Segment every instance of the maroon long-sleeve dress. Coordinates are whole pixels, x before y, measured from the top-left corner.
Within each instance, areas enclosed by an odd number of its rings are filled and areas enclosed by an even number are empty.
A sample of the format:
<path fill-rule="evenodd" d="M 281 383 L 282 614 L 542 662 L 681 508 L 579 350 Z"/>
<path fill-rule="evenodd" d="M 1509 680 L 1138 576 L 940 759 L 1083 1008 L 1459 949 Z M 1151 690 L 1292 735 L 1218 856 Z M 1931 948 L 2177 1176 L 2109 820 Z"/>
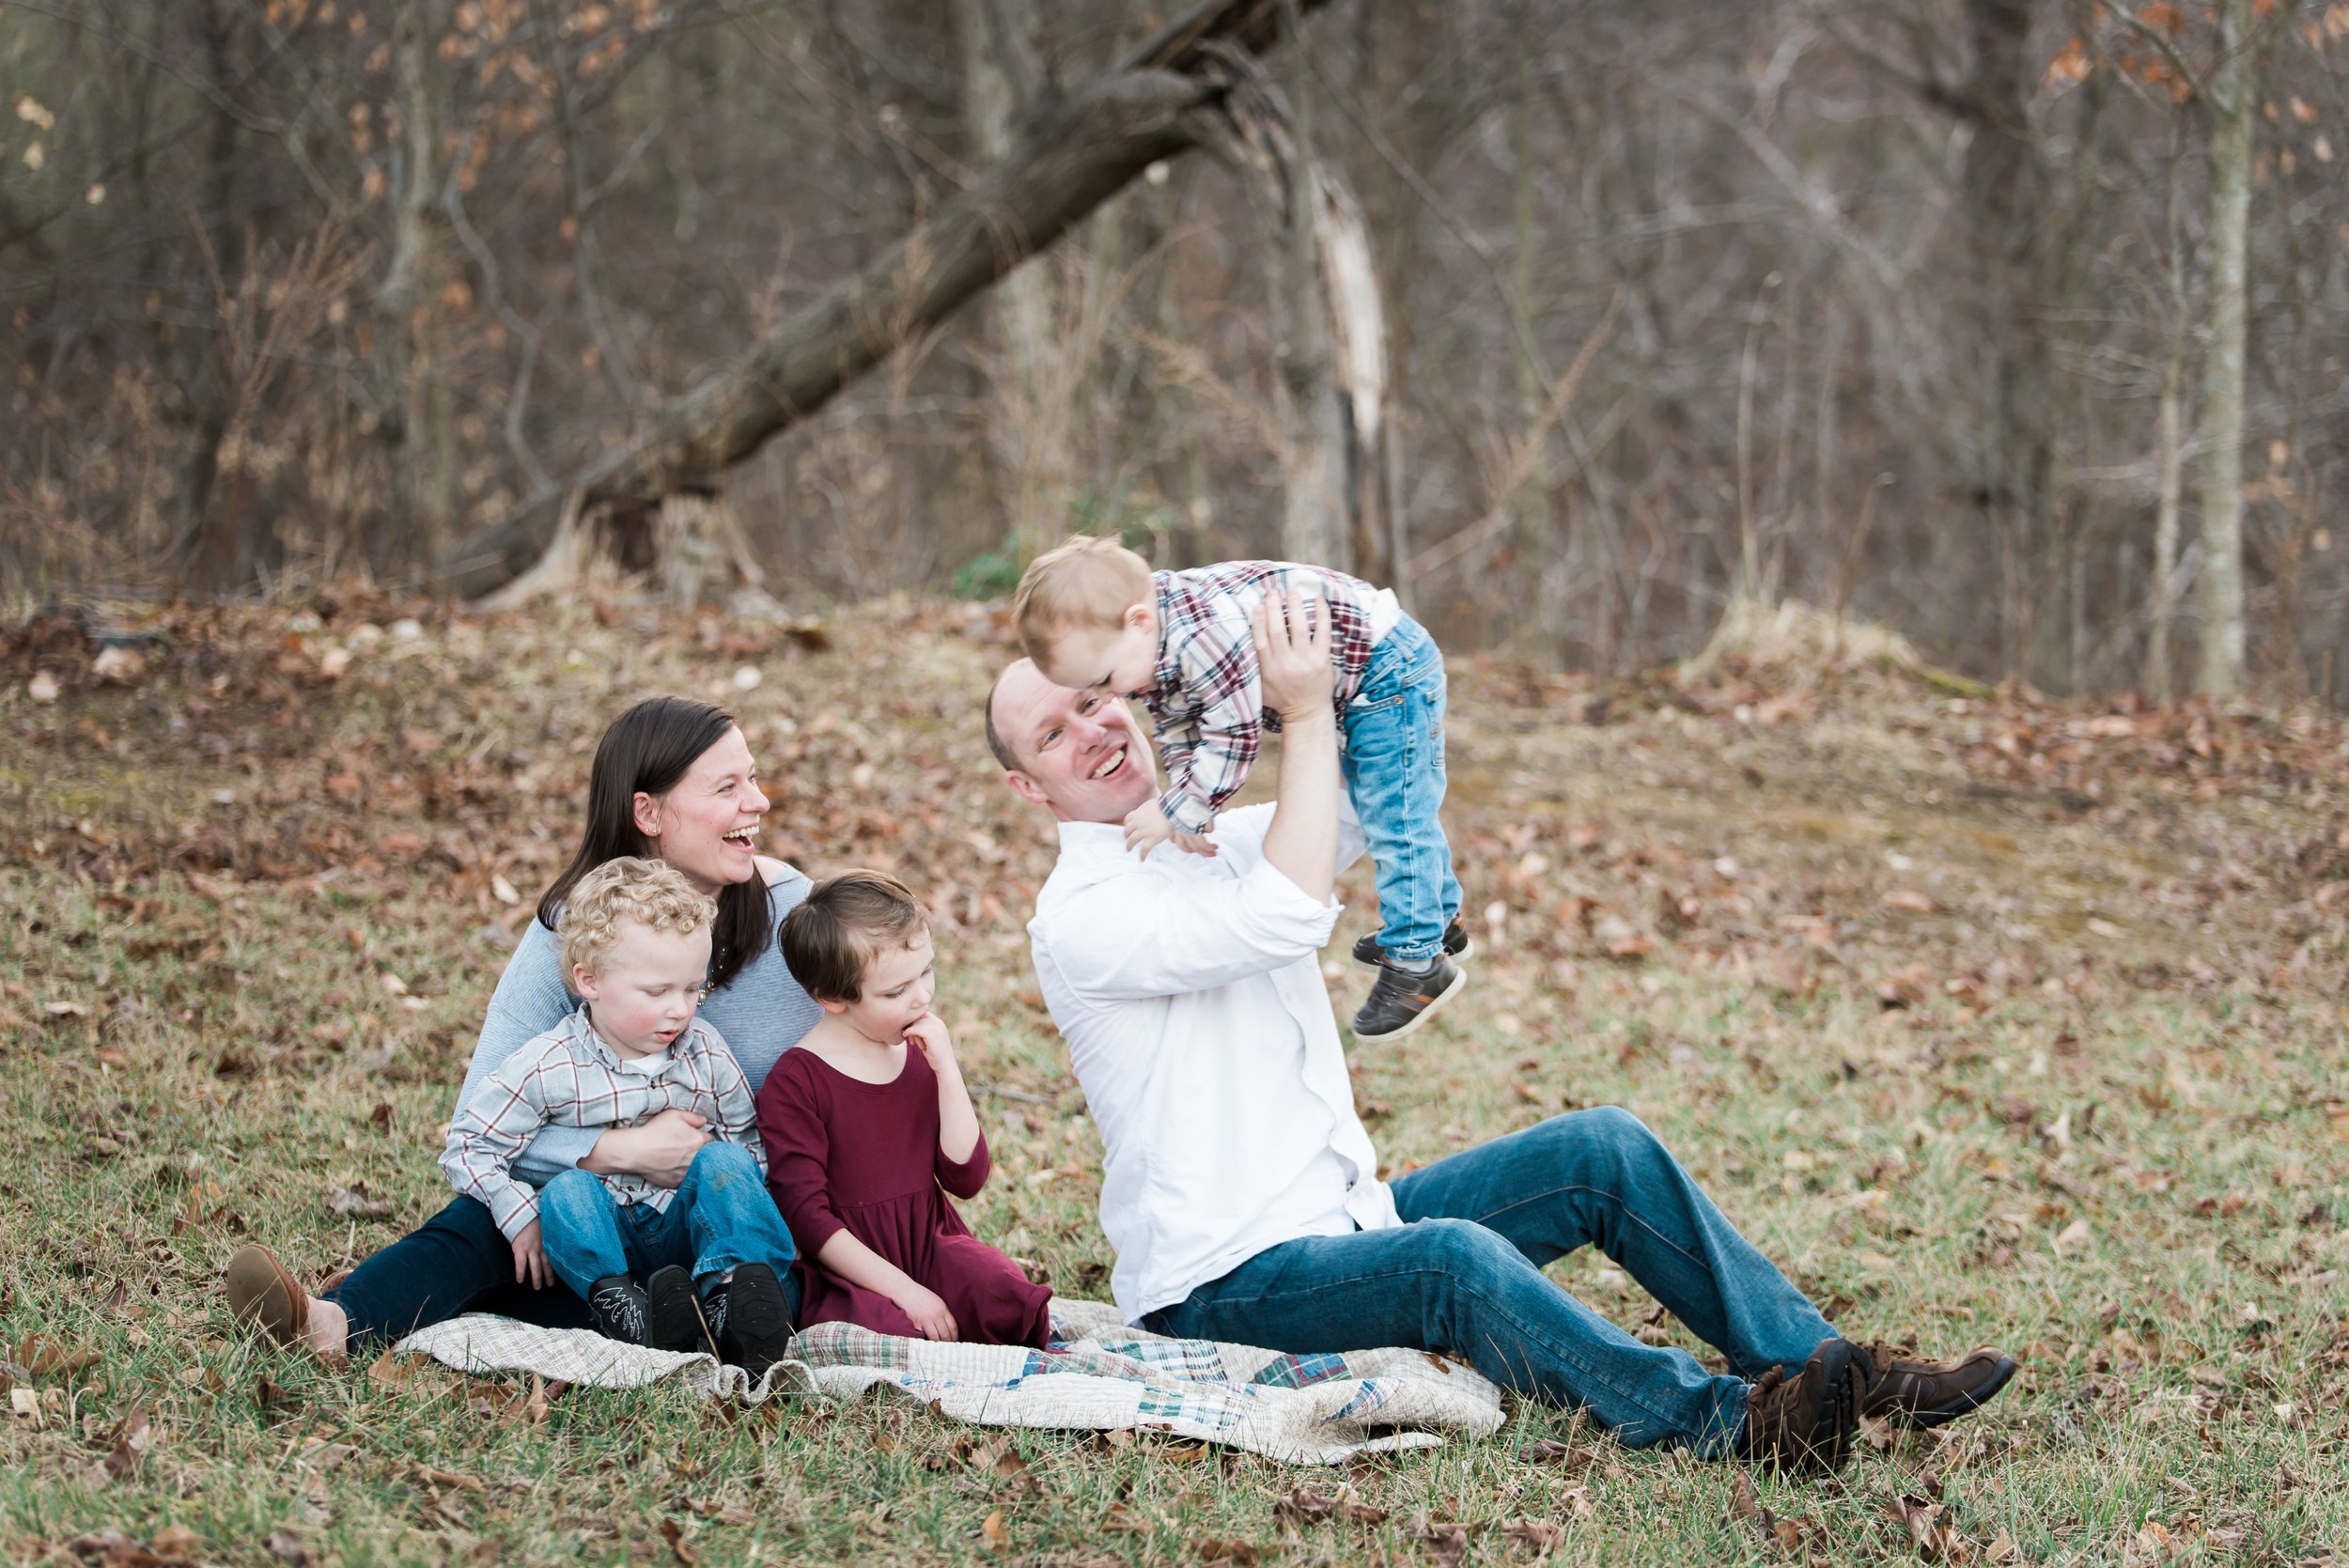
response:
<path fill-rule="evenodd" d="M 1007 1256 L 973 1237 L 946 1194 L 970 1199 L 981 1189 L 991 1168 L 983 1132 L 967 1161 L 952 1162 L 941 1153 L 938 1079 L 918 1047 L 907 1044 L 904 1068 L 894 1081 L 878 1085 L 850 1078 L 805 1048 L 786 1051 L 756 1095 L 757 1121 L 768 1157 L 770 1188 L 793 1235 L 803 1298 L 800 1325 L 843 1320 L 893 1335 L 920 1337 L 920 1331 L 895 1302 L 831 1273 L 814 1262 L 817 1252 L 842 1229 L 943 1299 L 964 1342 L 1046 1345 L 1050 1290 L 1030 1282 Z"/>

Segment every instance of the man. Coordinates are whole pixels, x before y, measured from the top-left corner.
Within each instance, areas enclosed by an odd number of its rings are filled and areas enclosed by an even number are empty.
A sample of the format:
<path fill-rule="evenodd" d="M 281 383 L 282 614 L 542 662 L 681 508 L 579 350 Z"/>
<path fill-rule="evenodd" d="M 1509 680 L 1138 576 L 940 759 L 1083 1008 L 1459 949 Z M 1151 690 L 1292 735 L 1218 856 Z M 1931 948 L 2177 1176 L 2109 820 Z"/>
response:
<path fill-rule="evenodd" d="M 1140 860 L 1125 851 L 1123 817 L 1157 791 L 1155 758 L 1125 704 L 1101 691 L 1056 688 L 1024 660 L 1005 669 L 987 700 L 988 740 L 1014 792 L 1058 821 L 1061 853 L 1030 924 L 1034 968 L 1106 1146 L 1100 1219 L 1117 1256 L 1112 1290 L 1128 1320 L 1159 1331 L 1311 1353 L 1397 1343 L 1453 1353 L 1519 1394 L 1590 1411 L 1630 1446 L 1685 1445 L 1701 1454 L 1793 1468 L 1840 1466 L 1862 1414 L 1929 1426 L 1969 1412 L 2003 1387 L 2015 1364 L 1995 1349 L 1939 1364 L 1843 1341 L 1799 1291 L 1746 1242 L 1641 1123 L 1615 1108 L 1565 1114 L 1384 1183 L 1360 1119 L 1316 956 L 1338 917 L 1334 877 L 1361 846 L 1342 801 L 1327 629 L 1296 602 L 1260 606 L 1253 625 L 1266 701 L 1284 721 L 1276 804 L 1223 814 L 1208 857 L 1163 845 Z M 1643 1344 L 1544 1277 L 1542 1265 L 1594 1243 L 1730 1362 L 1731 1375 L 1713 1375 L 1683 1350 Z"/>

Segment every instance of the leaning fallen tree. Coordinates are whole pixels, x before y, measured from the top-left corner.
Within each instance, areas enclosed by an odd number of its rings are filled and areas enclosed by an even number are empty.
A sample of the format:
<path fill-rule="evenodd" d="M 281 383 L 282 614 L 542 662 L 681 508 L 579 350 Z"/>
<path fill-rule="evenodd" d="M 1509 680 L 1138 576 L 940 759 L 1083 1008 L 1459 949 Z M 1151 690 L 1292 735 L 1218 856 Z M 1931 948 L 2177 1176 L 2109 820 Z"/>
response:
<path fill-rule="evenodd" d="M 661 535 L 664 505 L 677 497 L 715 495 L 723 472 L 815 411 L 857 378 L 930 329 L 1051 242 L 1155 163 L 1196 147 L 1227 148 L 1245 135 L 1226 112 L 1235 91 L 1249 81 L 1248 61 L 1278 41 L 1289 19 L 1318 7 L 1322 0 L 1205 0 L 1131 52 L 1118 67 L 1038 105 L 1007 155 L 958 194 L 938 205 L 894 246 L 779 324 L 723 368 L 663 406 L 642 434 L 443 553 L 438 573 L 443 589 L 469 598 L 489 594 L 526 573 L 561 538 L 565 552 L 579 553 L 583 529 L 626 560 Z"/>

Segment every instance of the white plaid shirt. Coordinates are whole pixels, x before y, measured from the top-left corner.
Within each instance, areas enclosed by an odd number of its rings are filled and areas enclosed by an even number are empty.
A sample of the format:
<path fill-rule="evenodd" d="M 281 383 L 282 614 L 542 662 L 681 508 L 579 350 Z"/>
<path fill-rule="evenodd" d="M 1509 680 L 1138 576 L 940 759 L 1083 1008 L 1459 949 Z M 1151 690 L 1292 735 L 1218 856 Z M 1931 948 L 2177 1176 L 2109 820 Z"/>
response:
<path fill-rule="evenodd" d="M 651 1073 L 631 1072 L 596 1033 L 583 1004 L 558 1025 L 521 1046 L 475 1089 L 448 1127 L 441 1165 L 459 1195 L 474 1197 L 490 1208 L 502 1233 L 511 1240 L 537 1218 L 537 1190 L 511 1174 L 511 1163 L 543 1126 L 634 1127 L 667 1109 L 688 1110 L 708 1119 L 717 1136 L 747 1147 L 765 1172 L 751 1085 L 716 1031 L 697 1017 L 672 1045 L 662 1064 Z M 664 1210 L 675 1192 L 630 1174 L 599 1174 L 615 1202 Z"/>

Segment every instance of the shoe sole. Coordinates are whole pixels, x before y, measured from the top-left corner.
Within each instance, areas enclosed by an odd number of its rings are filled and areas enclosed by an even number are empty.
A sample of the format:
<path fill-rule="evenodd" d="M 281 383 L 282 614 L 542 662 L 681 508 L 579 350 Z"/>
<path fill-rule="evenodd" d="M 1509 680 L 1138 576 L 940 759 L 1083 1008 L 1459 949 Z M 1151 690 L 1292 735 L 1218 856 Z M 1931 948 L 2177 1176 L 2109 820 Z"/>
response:
<path fill-rule="evenodd" d="M 727 1328 L 728 1337 L 740 1358 L 739 1363 L 755 1375 L 785 1357 L 793 1334 L 787 1309 L 788 1296 L 778 1275 L 770 1267 L 746 1265 L 737 1268 L 734 1279 Z"/>
<path fill-rule="evenodd" d="M 1817 1468 L 1831 1472 L 1840 1469 L 1848 1458 L 1853 1435 L 1857 1430 L 1864 1383 L 1854 1344 L 1836 1339 L 1819 1350 L 1828 1381 L 1797 1468 Z"/>
<path fill-rule="evenodd" d="M 714 1339 L 710 1335 L 689 1271 L 677 1265 L 659 1270 L 646 1281 L 646 1341 L 652 1348 L 673 1352 L 715 1353 Z"/>
<path fill-rule="evenodd" d="M 283 1346 L 307 1343 L 307 1296 L 270 1250 L 257 1244 L 245 1244 L 232 1257 L 224 1275 L 225 1291 L 233 1315 L 240 1321 L 257 1328 L 273 1343 Z"/>
<path fill-rule="evenodd" d="M 1992 1374 L 1986 1382 L 1946 1405 L 1922 1411 L 1887 1413 L 1897 1422 L 1913 1430 L 1927 1430 L 1972 1413 L 1986 1404 L 2006 1387 L 2017 1368 L 2012 1358 L 2001 1355 L 1996 1358 Z"/>
<path fill-rule="evenodd" d="M 1365 1033 L 1357 1027 L 1354 1036 L 1359 1040 L 1391 1041 L 1407 1036 L 1423 1025 L 1465 986 L 1468 978 L 1465 971 L 1457 970 L 1456 966 L 1453 982 L 1407 1022 L 1392 1030 L 1377 1033 Z"/>

